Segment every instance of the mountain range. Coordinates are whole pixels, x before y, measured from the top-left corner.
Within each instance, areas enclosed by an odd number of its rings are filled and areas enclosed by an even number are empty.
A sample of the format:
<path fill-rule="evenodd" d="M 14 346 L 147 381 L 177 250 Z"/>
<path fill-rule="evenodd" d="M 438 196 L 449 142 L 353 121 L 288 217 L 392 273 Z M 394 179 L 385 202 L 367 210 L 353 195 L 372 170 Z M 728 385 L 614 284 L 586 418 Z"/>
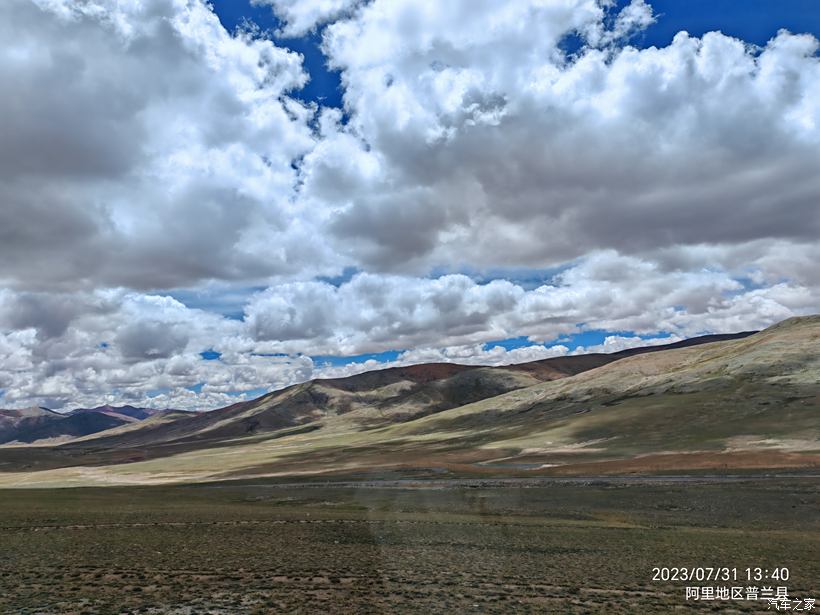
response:
<path fill-rule="evenodd" d="M 214 411 L 198 413 L 161 412 L 50 446 L 0 448 L 0 485 L 188 482 L 267 476 L 324 475 L 474 475 L 595 474 L 817 467 L 820 463 L 820 315 L 790 319 L 760 332 L 699 337 L 673 344 L 632 349 L 616 353 L 570 356 L 501 367 L 428 364 L 377 370 L 345 378 L 310 381 Z M 115 418 L 119 411 L 94 409 L 70 415 Z"/>
<path fill-rule="evenodd" d="M 171 410 L 159 410 L 135 407 L 129 405 L 117 407 L 106 405 L 93 408 L 79 408 L 64 413 L 37 406 L 21 409 L 0 409 L 0 444 L 15 443 L 31 444 L 40 441 L 49 441 L 64 440 L 87 436 L 120 426 L 144 420 L 156 416 L 178 412 Z"/>

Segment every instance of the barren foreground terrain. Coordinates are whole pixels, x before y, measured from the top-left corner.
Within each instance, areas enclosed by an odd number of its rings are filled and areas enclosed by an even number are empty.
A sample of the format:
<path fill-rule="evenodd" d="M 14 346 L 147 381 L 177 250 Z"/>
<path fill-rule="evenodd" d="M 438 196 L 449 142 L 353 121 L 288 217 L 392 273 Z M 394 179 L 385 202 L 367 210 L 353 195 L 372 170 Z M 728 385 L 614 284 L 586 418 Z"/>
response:
<path fill-rule="evenodd" d="M 0 612 L 7 613 L 456 613 L 554 612 L 559 613 L 772 612 L 765 601 L 694 602 L 685 600 L 685 582 L 652 582 L 653 566 L 724 566 L 736 569 L 789 567 L 789 581 L 702 583 L 696 585 L 787 586 L 792 597 L 820 596 L 820 502 L 816 476 L 715 478 L 534 479 L 508 480 L 407 480 L 309 484 L 265 481 L 217 483 L 209 485 L 6 490 L 0 499 Z"/>

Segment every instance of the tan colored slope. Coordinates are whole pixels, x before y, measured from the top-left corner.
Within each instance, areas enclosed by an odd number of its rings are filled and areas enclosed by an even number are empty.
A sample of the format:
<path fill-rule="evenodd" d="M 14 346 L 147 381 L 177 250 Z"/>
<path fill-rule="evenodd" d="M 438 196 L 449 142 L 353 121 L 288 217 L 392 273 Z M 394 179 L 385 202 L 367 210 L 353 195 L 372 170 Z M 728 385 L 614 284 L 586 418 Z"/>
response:
<path fill-rule="evenodd" d="M 533 373 L 516 369 L 429 364 L 367 373 L 344 379 L 312 381 L 266 395 L 258 399 L 211 412 L 183 416 L 180 420 L 159 422 L 143 421 L 140 427 L 130 430 L 112 430 L 98 434 L 92 439 L 95 447 L 115 448 L 155 446 L 161 444 L 189 444 L 199 446 L 204 442 L 263 437 L 291 428 L 295 428 L 344 416 L 344 422 L 354 428 L 372 428 L 394 422 L 402 422 L 462 405 L 466 401 L 478 400 L 536 384 L 548 377 L 558 377 L 558 371 Z M 92 443 L 90 438 L 68 444 L 65 448 L 80 448 Z"/>
<path fill-rule="evenodd" d="M 746 339 L 633 357 L 563 380 L 539 385 L 417 421 L 411 425 L 396 428 L 410 437 L 475 433 L 487 426 L 494 430 L 483 447 L 516 449 L 530 453 L 580 451 L 627 454 L 666 453 L 677 450 L 714 450 L 738 448 L 778 448 L 820 451 L 820 316 L 790 320 Z"/>
<path fill-rule="evenodd" d="M 324 416 L 315 430 L 289 434 L 288 430 L 244 438 L 228 445 L 191 450 L 160 459 L 104 467 L 64 468 L 39 472 L 0 474 L 0 485 L 130 484 L 221 479 L 258 476 L 443 468 L 458 472 L 496 473 L 645 471 L 649 470 L 813 467 L 820 463 L 818 432 L 820 421 L 820 316 L 791 320 L 748 338 L 631 357 L 572 377 L 533 386 L 402 423 L 363 429 L 354 412 Z"/>
<path fill-rule="evenodd" d="M 50 465 L 95 464 L 105 462 L 105 450 L 110 451 L 109 459 L 121 459 L 125 448 L 144 450 L 147 457 L 175 454 L 188 449 L 241 439 L 255 439 L 326 427 L 325 423 L 350 429 L 368 429 L 408 421 L 546 381 L 568 377 L 632 355 L 700 344 L 712 341 L 745 336 L 749 333 L 698 337 L 664 346 L 635 348 L 610 354 L 593 354 L 557 357 L 532 362 L 501 367 L 485 367 L 436 363 L 381 369 L 343 378 L 311 381 L 211 412 L 186 415 L 177 421 L 144 422 L 136 429 L 102 431 L 93 437 L 66 441 L 58 455 L 42 462 Z M 82 452 L 92 446 L 95 454 L 90 456 Z M 345 420 L 335 420 L 344 414 Z M 127 454 L 129 460 L 136 455 Z"/>

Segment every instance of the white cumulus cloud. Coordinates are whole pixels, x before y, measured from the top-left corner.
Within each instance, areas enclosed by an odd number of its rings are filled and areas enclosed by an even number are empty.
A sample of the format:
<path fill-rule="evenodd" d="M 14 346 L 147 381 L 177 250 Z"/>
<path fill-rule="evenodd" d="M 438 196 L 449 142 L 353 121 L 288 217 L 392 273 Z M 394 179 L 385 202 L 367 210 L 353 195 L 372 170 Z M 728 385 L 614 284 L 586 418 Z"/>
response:
<path fill-rule="evenodd" d="M 423 361 L 502 364 L 567 354 L 562 336 L 593 329 L 610 332 L 603 343 L 584 351 L 609 351 L 705 333 L 757 329 L 792 315 L 820 312 L 820 59 L 814 35 L 782 31 L 761 47 L 714 31 L 697 38 L 681 31 L 666 47 L 633 47 L 657 17 L 648 0 L 525 0 L 505 3 L 486 0 L 259 0 L 280 19 L 282 38 L 319 31 L 329 66 L 341 75 L 344 109 L 302 102 L 296 96 L 309 77 L 303 58 L 257 28 L 228 33 L 204 0 L 6 0 L 0 8 L 0 342 L 0 405 L 96 405 L 105 401 L 205 409 L 314 377 Z M 311 356 L 377 353 L 398 351 L 395 361 L 316 366 Z M 529 344 L 509 350 L 489 342 L 522 336 Z M 199 355 L 208 349 L 221 355 L 214 361 Z"/>

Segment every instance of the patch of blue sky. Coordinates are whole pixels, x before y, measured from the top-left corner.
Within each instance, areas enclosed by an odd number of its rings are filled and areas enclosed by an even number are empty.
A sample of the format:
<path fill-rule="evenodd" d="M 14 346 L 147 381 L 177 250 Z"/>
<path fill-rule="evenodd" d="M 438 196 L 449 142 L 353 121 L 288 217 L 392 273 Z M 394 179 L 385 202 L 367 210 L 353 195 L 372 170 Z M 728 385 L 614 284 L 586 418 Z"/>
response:
<path fill-rule="evenodd" d="M 584 48 L 585 42 L 583 37 L 578 32 L 572 32 L 568 34 L 559 42 L 558 47 L 568 56 L 572 56 Z"/>
<path fill-rule="evenodd" d="M 795 33 L 809 33 L 820 37 L 820 3 L 816 0 L 713 0 L 646 0 L 652 7 L 656 21 L 646 29 L 636 33 L 627 43 L 637 48 L 662 47 L 668 46 L 679 31 L 686 31 L 692 36 L 699 37 L 708 32 L 717 31 L 755 45 L 762 47 L 782 29 Z M 561 41 L 560 47 L 570 57 L 584 47 L 584 39 L 577 33 L 571 33 Z M 614 19 L 620 9 L 629 4 L 630 0 L 618 0 L 610 13 L 610 19 Z"/>
<path fill-rule="evenodd" d="M 534 346 L 541 346 L 544 344 L 537 344 L 528 340 L 527 336 L 520 336 L 518 337 L 488 342 L 483 345 L 483 350 L 487 351 L 497 347 L 501 347 L 507 350 L 512 350 L 518 348 Z"/>
<path fill-rule="evenodd" d="M 316 366 L 324 366 L 335 367 L 358 363 L 363 363 L 367 361 L 372 360 L 382 363 L 395 361 L 403 351 L 399 350 L 391 350 L 386 352 L 362 354 L 349 356 L 323 355 L 318 355 L 310 357 Z"/>
<path fill-rule="evenodd" d="M 487 351 L 500 346 L 506 350 L 530 347 L 550 347 L 558 345 L 564 345 L 571 351 L 581 347 L 588 347 L 603 344 L 606 338 L 610 336 L 635 337 L 644 340 L 672 337 L 672 333 L 664 331 L 648 334 L 640 334 L 630 331 L 589 330 L 557 338 L 544 343 L 531 342 L 527 336 L 521 336 L 488 342 L 482 345 L 483 350 Z M 381 363 L 396 361 L 403 351 L 397 350 L 383 352 L 348 356 L 326 355 L 316 355 L 310 357 L 316 367 L 339 367 L 371 360 Z"/>
<path fill-rule="evenodd" d="M 637 33 L 629 42 L 636 47 L 667 46 L 678 32 L 684 30 L 697 37 L 707 32 L 716 30 L 754 44 L 762 46 L 783 28 L 796 33 L 810 33 L 820 37 L 820 3 L 816 0 L 691 0 L 649 0 L 656 17 L 656 22 L 646 29 Z M 309 83 L 293 95 L 306 102 L 341 108 L 343 91 L 339 71 L 328 70 L 326 57 L 321 49 L 323 27 L 303 37 L 293 38 L 278 37 L 275 33 L 282 25 L 269 6 L 252 4 L 249 0 L 210 0 L 214 10 L 224 27 L 231 32 L 249 22 L 254 23 L 278 45 L 288 48 L 303 55 L 305 69 L 310 75 Z M 569 55 L 583 47 L 583 39 L 573 32 L 562 41 L 562 47 Z M 618 0 L 611 13 L 612 19 L 631 0 Z"/>
<path fill-rule="evenodd" d="M 176 289 L 159 293 L 169 296 L 182 303 L 188 308 L 201 310 L 219 314 L 234 320 L 244 320 L 244 309 L 251 296 L 266 289 L 266 286 L 247 286 L 234 288 L 215 287 L 199 289 Z"/>
<path fill-rule="evenodd" d="M 167 394 L 171 392 L 171 388 L 167 387 L 160 388 L 149 390 L 146 394 L 147 397 L 152 398 L 158 397 L 158 396 Z"/>
<path fill-rule="evenodd" d="M 737 277 L 732 279 L 741 284 L 741 288 L 724 291 L 723 294 L 725 297 L 729 298 L 745 294 L 752 291 L 762 289 L 767 287 L 767 284 L 763 284 L 756 282 L 750 278 L 746 277 Z"/>
<path fill-rule="evenodd" d="M 199 353 L 202 359 L 208 361 L 219 360 L 222 355 L 222 353 L 216 351 L 211 348 L 206 350 Z"/>
<path fill-rule="evenodd" d="M 240 391 L 233 391 L 227 392 L 227 395 L 234 397 L 243 397 L 246 399 L 254 399 L 262 396 L 268 393 L 270 389 L 264 388 L 257 388 L 248 390 Z"/>
<path fill-rule="evenodd" d="M 361 269 L 354 267 L 345 267 L 339 275 L 333 276 L 318 276 L 314 279 L 318 281 L 324 282 L 338 288 L 342 285 L 348 283 L 356 274 L 361 272 Z"/>
<path fill-rule="evenodd" d="M 203 387 L 205 383 L 201 382 L 192 386 L 186 387 L 188 390 L 193 392 L 197 394 L 201 393 Z"/>
<path fill-rule="evenodd" d="M 433 268 L 430 272 L 429 277 L 434 279 L 456 273 L 466 275 L 478 284 L 483 285 L 499 279 L 511 282 L 527 290 L 532 290 L 541 286 L 558 284 L 557 276 L 574 266 L 573 262 L 550 268 L 497 268 L 482 270 L 465 266 L 455 269 L 451 269 L 443 266 Z"/>
<path fill-rule="evenodd" d="M 571 351 L 581 347 L 589 348 L 587 347 L 603 344 L 607 337 L 615 336 L 624 337 L 636 337 L 645 340 L 659 338 L 666 338 L 671 337 L 672 333 L 664 331 L 655 332 L 650 334 L 638 334 L 632 331 L 614 331 L 597 329 L 582 331 L 578 333 L 560 337 L 547 343 L 547 347 L 559 344 L 568 347 Z"/>
<path fill-rule="evenodd" d="M 652 339 L 667 338 L 672 337 L 673 333 L 666 331 L 659 331 L 659 332 L 648 334 L 639 334 L 636 336 L 645 340 Z"/>
<path fill-rule="evenodd" d="M 575 334 L 562 336 L 544 343 L 531 342 L 526 336 L 522 336 L 488 342 L 482 346 L 485 351 L 498 347 L 508 350 L 529 347 L 550 347 L 558 345 L 566 346 L 571 351 L 581 347 L 588 347 L 603 344 L 606 338 L 611 336 L 636 337 L 644 340 L 671 337 L 672 333 L 664 331 L 650 334 L 639 334 L 629 331 L 587 330 Z"/>
<path fill-rule="evenodd" d="M 783 28 L 795 33 L 810 33 L 820 37 L 820 2 L 814 0 L 705 0 L 649 0 L 657 19 L 634 44 L 643 47 L 668 45 L 679 31 L 684 30 L 697 38 L 710 31 L 718 31 L 756 45 L 763 46 Z M 619 5 L 629 4 L 624 0 L 619 0 Z"/>
<path fill-rule="evenodd" d="M 251 4 L 248 0 L 211 0 L 214 11 L 222 24 L 231 33 L 249 21 L 255 24 L 278 46 L 287 48 L 302 55 L 305 69 L 310 76 L 310 80 L 301 90 L 290 93 L 295 97 L 307 103 L 313 102 L 325 106 L 342 108 L 342 88 L 339 71 L 328 70 L 326 57 L 321 50 L 322 28 L 304 37 L 292 38 L 279 37 L 275 33 L 282 25 L 269 6 Z"/>

